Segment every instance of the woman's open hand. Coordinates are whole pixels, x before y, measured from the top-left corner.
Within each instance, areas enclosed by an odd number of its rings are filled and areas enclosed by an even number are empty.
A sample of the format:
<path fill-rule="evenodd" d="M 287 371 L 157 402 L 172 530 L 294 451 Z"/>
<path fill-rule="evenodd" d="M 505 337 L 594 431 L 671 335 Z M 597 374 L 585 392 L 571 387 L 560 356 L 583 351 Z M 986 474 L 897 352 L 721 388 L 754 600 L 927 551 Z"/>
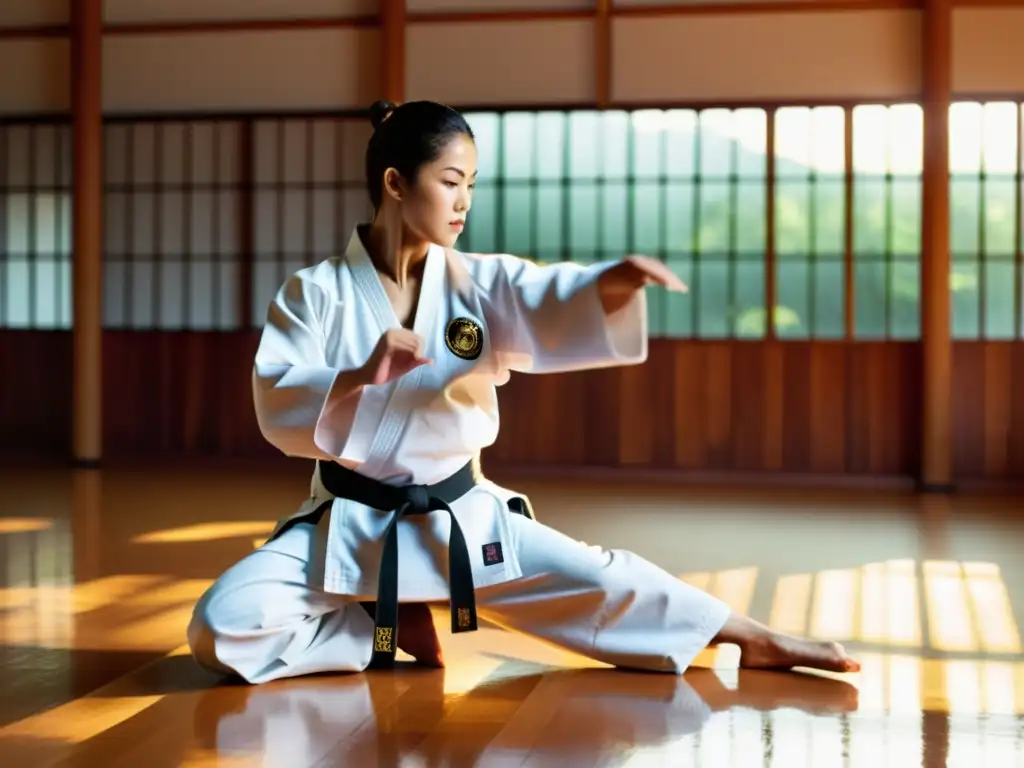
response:
<path fill-rule="evenodd" d="M 659 285 L 673 292 L 686 293 L 688 288 L 664 263 L 646 256 L 631 255 L 615 266 L 604 272 L 598 280 L 598 289 L 605 312 L 611 314 L 625 306 L 632 298 L 636 291 L 650 285 Z"/>

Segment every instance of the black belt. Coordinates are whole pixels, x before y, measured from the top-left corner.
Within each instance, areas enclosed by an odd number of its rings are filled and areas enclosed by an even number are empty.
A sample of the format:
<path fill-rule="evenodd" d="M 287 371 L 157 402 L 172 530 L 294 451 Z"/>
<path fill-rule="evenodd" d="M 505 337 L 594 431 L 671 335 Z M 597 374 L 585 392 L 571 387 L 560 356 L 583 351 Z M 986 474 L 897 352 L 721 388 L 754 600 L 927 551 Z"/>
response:
<path fill-rule="evenodd" d="M 395 512 L 385 533 L 378 583 L 373 654 L 370 667 L 393 666 L 397 647 L 398 617 L 398 548 L 397 523 L 404 516 L 446 510 L 451 518 L 449 548 L 449 567 L 451 627 L 453 633 L 477 630 L 477 619 L 472 567 L 465 537 L 450 505 L 478 484 L 478 476 L 473 461 L 467 464 L 452 476 L 434 485 L 390 486 L 332 462 L 318 462 L 321 484 L 332 496 L 353 501 L 373 509 Z M 333 503 L 328 500 L 311 514 L 319 517 Z"/>

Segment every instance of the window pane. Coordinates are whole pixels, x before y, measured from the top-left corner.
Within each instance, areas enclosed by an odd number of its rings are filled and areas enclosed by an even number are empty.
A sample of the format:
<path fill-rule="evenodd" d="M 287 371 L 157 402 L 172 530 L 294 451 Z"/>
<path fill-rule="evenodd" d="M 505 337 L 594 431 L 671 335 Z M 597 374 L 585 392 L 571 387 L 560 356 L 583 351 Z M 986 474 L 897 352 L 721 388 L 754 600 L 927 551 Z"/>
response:
<path fill-rule="evenodd" d="M 737 160 L 735 171 L 741 178 L 752 179 L 765 178 L 767 166 L 767 112 L 762 109 L 739 109 L 734 112 L 733 137 L 737 145 Z"/>
<path fill-rule="evenodd" d="M 5 284 L 0 286 L 0 290 L 5 291 L 4 302 L 7 316 L 3 318 L 6 327 L 13 328 L 30 328 L 32 324 L 32 316 L 30 304 L 30 292 L 32 281 L 30 263 L 25 259 L 14 259 L 8 258 L 6 265 L 6 277 Z"/>
<path fill-rule="evenodd" d="M 185 287 L 186 292 L 187 314 L 185 324 L 190 328 L 200 330 L 208 330 L 215 327 L 215 319 L 218 315 L 217 306 L 220 296 L 214 292 L 214 262 L 205 259 L 193 261 L 187 265 Z"/>
<path fill-rule="evenodd" d="M 60 284 L 62 278 L 61 263 L 50 257 L 40 259 L 30 266 L 34 269 L 34 294 L 32 304 L 33 312 L 32 323 L 34 328 L 41 328 L 52 329 L 61 327 Z"/>
<path fill-rule="evenodd" d="M 535 176 L 540 179 L 560 179 L 568 177 L 569 172 L 568 159 L 567 130 L 568 122 L 565 114 L 558 112 L 542 112 L 537 115 L 536 120 L 537 137 L 533 145 L 536 155 Z"/>
<path fill-rule="evenodd" d="M 1015 310 L 1015 279 L 1016 265 L 1011 261 L 990 261 L 985 265 L 983 282 L 985 303 L 984 312 L 984 337 L 991 339 L 1011 339 L 1016 337 Z"/>
<path fill-rule="evenodd" d="M 715 181 L 705 181 L 700 188 L 700 227 L 699 248 L 701 253 L 708 253 L 714 251 L 729 251 L 731 243 L 730 234 L 732 219 L 731 185 L 725 182 Z"/>
<path fill-rule="evenodd" d="M 954 258 L 962 256 L 975 257 L 979 252 L 980 183 L 979 179 L 963 178 L 951 178 L 949 191 L 950 203 L 950 251 Z"/>
<path fill-rule="evenodd" d="M 663 199 L 663 185 L 654 182 L 636 181 L 633 186 L 632 217 L 633 221 L 631 250 L 649 254 L 658 253 L 664 246 L 662 235 L 662 225 L 664 220 Z"/>
<path fill-rule="evenodd" d="M 501 250 L 518 255 L 528 254 L 535 250 L 535 207 L 532 202 L 536 189 L 527 184 L 509 183 L 502 190 L 503 200 L 504 235 L 503 242 L 499 244 Z M 473 225 L 474 214 L 471 213 L 467 232 Z"/>
<path fill-rule="evenodd" d="M 804 258 L 811 252 L 811 225 L 810 206 L 811 186 L 809 180 L 781 181 L 776 183 L 775 213 L 775 240 L 776 254 L 778 258 L 797 257 Z"/>
<path fill-rule="evenodd" d="M 987 103 L 983 109 L 983 147 L 984 167 L 988 173 L 1014 174 L 1018 169 L 1018 146 L 1017 105 L 1011 102 Z"/>
<path fill-rule="evenodd" d="M 610 258 L 624 253 L 629 248 L 627 223 L 629 214 L 629 188 L 625 182 L 609 182 L 605 184 L 600 218 L 601 224 L 601 235 L 603 248 Z"/>
<path fill-rule="evenodd" d="M 486 253 L 501 250 L 497 238 L 497 191 L 492 185 L 478 185 L 474 192 L 471 209 L 467 221 L 467 225 L 464 239 L 466 243 L 473 251 Z"/>
<path fill-rule="evenodd" d="M 696 210 L 696 202 L 694 194 L 694 184 L 687 182 L 669 182 L 667 189 L 666 211 L 667 249 L 677 251 L 688 251 L 694 248 L 694 217 Z"/>
<path fill-rule="evenodd" d="M 221 261 L 216 263 L 216 289 L 220 299 L 217 305 L 219 311 L 218 328 L 223 329 L 233 329 L 238 327 L 239 301 L 239 284 L 240 264 L 236 261 L 227 262 Z"/>
<path fill-rule="evenodd" d="M 917 179 L 897 179 L 892 182 L 892 227 L 890 241 L 891 251 L 897 255 L 915 255 L 920 253 L 921 245 L 921 182 Z"/>
<path fill-rule="evenodd" d="M 601 112 L 601 131 L 602 175 L 608 179 L 625 179 L 628 174 L 628 149 L 630 126 L 630 116 L 624 111 Z"/>
<path fill-rule="evenodd" d="M 131 312 L 127 317 L 128 327 L 149 329 L 157 326 L 157 306 L 159 299 L 157 292 L 160 265 L 149 259 L 132 261 L 128 272 L 130 304 Z M 260 325 L 265 320 L 267 305 L 280 283 L 276 278 L 275 272 L 275 279 L 268 292 L 266 300 L 259 309 Z M 261 265 L 257 262 L 256 267 L 267 266 L 273 269 L 275 264 Z"/>
<path fill-rule="evenodd" d="M 282 223 L 283 227 L 283 250 L 290 253 L 302 252 L 306 247 L 306 224 L 305 211 L 308 204 L 306 192 L 297 190 L 285 189 L 278 193 L 283 199 Z M 165 252 L 180 253 L 180 249 L 171 247 Z"/>
<path fill-rule="evenodd" d="M 788 176 L 829 175 L 841 175 L 845 168 L 844 130 L 845 116 L 842 107 L 821 107 L 817 108 L 793 107 L 779 109 L 776 114 L 775 136 L 776 176 L 780 178 Z"/>
<path fill-rule="evenodd" d="M 475 136 L 478 156 L 478 178 L 484 182 L 492 182 L 500 174 L 501 166 L 499 155 L 502 149 L 502 119 L 500 115 L 489 113 L 470 113 L 465 116 Z"/>
<path fill-rule="evenodd" d="M 890 309 L 890 322 L 889 337 L 895 339 L 917 339 L 920 334 L 920 265 L 918 260 L 903 260 L 894 261 L 891 266 Z"/>
<path fill-rule="evenodd" d="M 659 178 L 664 171 L 665 117 L 665 112 L 652 112 L 653 120 L 643 120 L 644 112 L 635 113 L 636 118 L 633 122 L 633 134 L 631 160 L 632 175 L 636 178 L 643 179 Z"/>
<path fill-rule="evenodd" d="M 160 265 L 158 317 L 157 323 L 160 328 L 178 329 L 185 326 L 184 307 L 185 273 L 185 265 L 179 261 L 163 260 Z"/>
<path fill-rule="evenodd" d="M 766 218 L 766 184 L 762 181 L 739 181 L 737 192 L 737 229 L 735 235 L 735 248 L 739 253 L 763 255 L 767 241 Z"/>
<path fill-rule="evenodd" d="M 701 337 L 721 338 L 729 336 L 729 311 L 730 305 L 729 264 L 720 257 L 700 260 L 696 266 L 695 284 L 691 289 L 698 306 L 698 322 L 697 335 Z"/>
<path fill-rule="evenodd" d="M 671 110 L 666 113 L 666 126 L 665 173 L 671 178 L 691 178 L 696 174 L 697 162 L 696 154 L 697 148 L 696 138 L 698 129 L 697 113 L 692 110 Z"/>
<path fill-rule="evenodd" d="M 277 240 L 278 236 L 277 193 L 271 190 L 257 190 L 254 194 L 254 248 L 256 260 L 272 260 L 279 249 Z M 139 205 L 141 195 L 136 195 L 136 215 L 149 206 Z M 139 220 L 139 226 L 144 223 Z M 136 235 L 140 234 L 136 229 Z"/>
<path fill-rule="evenodd" d="M 918 104 L 904 104 L 888 107 L 887 142 L 888 166 L 892 173 L 907 176 L 918 176 L 922 173 L 923 131 L 923 110 Z"/>
<path fill-rule="evenodd" d="M 727 177 L 733 169 L 734 145 L 732 138 L 733 119 L 730 111 L 725 109 L 710 109 L 701 112 L 699 116 L 700 134 L 700 174 L 704 177 Z"/>
<path fill-rule="evenodd" d="M 664 320 L 662 326 L 667 337 L 674 338 L 688 338 L 694 335 L 692 317 L 694 302 L 694 283 L 693 262 L 689 255 L 677 254 L 670 254 L 666 263 L 669 267 L 684 283 L 690 287 L 690 292 L 683 294 L 662 292 L 666 295 L 663 302 Z"/>
<path fill-rule="evenodd" d="M 573 252 L 584 251 L 597 251 L 600 247 L 600 241 L 598 228 L 599 198 L 599 191 L 596 183 L 583 181 L 575 181 L 570 189 L 570 247 Z"/>
<path fill-rule="evenodd" d="M 888 108 L 881 105 L 861 105 L 852 109 L 853 129 L 852 133 L 853 145 L 853 169 L 855 174 L 867 174 L 872 175 L 883 174 L 888 171 Z"/>
<path fill-rule="evenodd" d="M 843 181 L 820 180 L 815 184 L 813 218 L 814 254 L 830 253 L 842 253 L 845 249 L 845 187 Z"/>
<path fill-rule="evenodd" d="M 104 263 L 103 284 L 103 311 L 102 315 L 104 327 L 125 327 L 128 323 L 128 310 L 126 298 L 127 290 L 127 264 L 120 260 L 106 259 Z"/>
<path fill-rule="evenodd" d="M 859 338 L 869 338 L 880 339 L 885 337 L 887 328 L 887 315 L 888 277 L 886 263 L 881 260 L 860 260 L 854 264 L 855 335 Z"/>
<path fill-rule="evenodd" d="M 566 233 L 563 227 L 563 206 L 566 195 L 560 185 L 542 185 L 537 190 L 537 246 L 539 250 L 561 250 L 566 240 Z"/>
<path fill-rule="evenodd" d="M 1016 194 L 1014 181 L 1010 178 L 990 178 L 985 181 L 985 254 L 1012 257 L 1014 253 L 1014 246 L 1016 231 Z"/>
<path fill-rule="evenodd" d="M 196 190 L 186 197 L 186 206 L 189 219 L 189 230 L 186 234 L 188 248 L 193 255 L 202 256 L 210 256 L 214 251 L 213 234 L 216 211 L 214 193 Z M 307 207 L 312 203 L 306 202 Z"/>
<path fill-rule="evenodd" d="M 811 265 L 805 262 L 780 262 L 776 266 L 776 336 L 781 339 L 808 338 L 811 333 L 810 300 L 810 287 Z"/>
<path fill-rule="evenodd" d="M 569 147 L 570 157 L 569 176 L 574 179 L 594 179 L 601 175 L 601 114 L 597 112 L 579 112 L 569 114 L 569 124 L 571 136 Z"/>
<path fill-rule="evenodd" d="M 534 175 L 536 151 L 535 145 L 537 136 L 534 115 L 526 113 L 510 113 L 503 117 L 502 166 L 502 176 L 508 179 L 526 179 Z"/>
<path fill-rule="evenodd" d="M 955 103 L 950 106 L 949 113 L 949 169 L 952 174 L 962 173 L 977 174 L 981 172 L 983 152 L 982 147 L 983 117 L 981 103 Z"/>
<path fill-rule="evenodd" d="M 816 338 L 842 338 L 844 334 L 844 264 L 840 255 L 826 257 L 813 264 L 814 275 L 813 286 L 813 316 L 812 335 Z"/>
<path fill-rule="evenodd" d="M 811 109 L 803 107 L 779 108 L 775 115 L 775 130 L 773 151 L 775 155 L 775 176 L 780 179 L 790 177 L 806 178 L 812 165 L 811 153 Z"/>
<path fill-rule="evenodd" d="M 886 235 L 887 227 L 887 212 L 888 186 L 883 180 L 865 179 L 855 179 L 854 186 L 853 215 L 853 248 L 857 255 L 883 255 L 887 249 Z"/>
<path fill-rule="evenodd" d="M 736 262 L 734 266 L 735 286 L 735 295 L 733 331 L 737 337 L 748 338 L 763 338 L 766 334 L 764 297 L 765 287 L 765 265 L 763 253 L 750 258 L 745 258 Z"/>
<path fill-rule="evenodd" d="M 980 310 L 978 270 L 978 259 L 964 259 L 951 266 L 950 285 L 952 294 L 951 299 L 951 334 L 954 339 L 977 339 L 980 335 Z"/>
<path fill-rule="evenodd" d="M 4 229 L 6 236 L 6 253 L 10 256 L 24 256 L 30 253 L 33 227 L 30 218 L 31 197 L 26 194 L 9 194 L 6 199 L 6 205 Z"/>

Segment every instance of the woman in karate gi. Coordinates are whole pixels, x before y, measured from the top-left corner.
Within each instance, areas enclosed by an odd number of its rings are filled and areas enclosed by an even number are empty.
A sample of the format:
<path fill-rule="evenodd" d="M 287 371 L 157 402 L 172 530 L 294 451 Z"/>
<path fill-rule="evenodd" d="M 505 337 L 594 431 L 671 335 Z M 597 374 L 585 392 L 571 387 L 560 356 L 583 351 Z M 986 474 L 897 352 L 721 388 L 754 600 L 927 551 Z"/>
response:
<path fill-rule="evenodd" d="M 451 599 L 453 631 L 473 631 L 477 612 L 492 622 L 614 666 L 681 674 L 707 644 L 737 643 L 743 667 L 810 667 L 846 673 L 860 668 L 839 645 L 779 635 L 633 553 L 585 546 L 534 520 L 518 494 L 481 478 L 475 468 L 481 450 L 494 442 L 498 431 L 497 388 L 514 372 L 546 373 L 642 363 L 647 355 L 645 285 L 686 290 L 661 262 L 637 256 L 586 267 L 570 263 L 541 266 L 512 256 L 463 254 L 453 249 L 471 208 L 478 158 L 471 127 L 457 111 L 428 101 L 397 106 L 379 102 L 370 110 L 374 129 L 366 154 L 366 176 L 375 219 L 353 231 L 345 253 L 291 275 L 272 301 L 255 361 L 252 386 L 262 434 L 284 454 L 316 460 L 310 498 L 282 521 L 270 541 L 227 570 L 198 601 L 187 635 L 199 664 L 255 683 L 319 672 L 360 670 L 392 662 L 397 645 L 426 663 L 442 663 L 425 602 Z"/>

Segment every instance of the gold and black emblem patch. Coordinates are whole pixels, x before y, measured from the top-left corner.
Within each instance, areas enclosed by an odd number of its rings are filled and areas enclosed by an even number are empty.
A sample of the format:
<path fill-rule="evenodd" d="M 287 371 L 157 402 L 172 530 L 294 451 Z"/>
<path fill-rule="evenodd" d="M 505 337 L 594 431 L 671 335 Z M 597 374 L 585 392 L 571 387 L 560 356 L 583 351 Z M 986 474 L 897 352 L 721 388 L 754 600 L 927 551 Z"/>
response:
<path fill-rule="evenodd" d="M 476 360 L 480 355 L 483 348 L 483 334 L 481 326 L 473 320 L 465 317 L 451 319 L 446 329 L 445 336 L 446 347 L 457 357 L 467 360 Z"/>

